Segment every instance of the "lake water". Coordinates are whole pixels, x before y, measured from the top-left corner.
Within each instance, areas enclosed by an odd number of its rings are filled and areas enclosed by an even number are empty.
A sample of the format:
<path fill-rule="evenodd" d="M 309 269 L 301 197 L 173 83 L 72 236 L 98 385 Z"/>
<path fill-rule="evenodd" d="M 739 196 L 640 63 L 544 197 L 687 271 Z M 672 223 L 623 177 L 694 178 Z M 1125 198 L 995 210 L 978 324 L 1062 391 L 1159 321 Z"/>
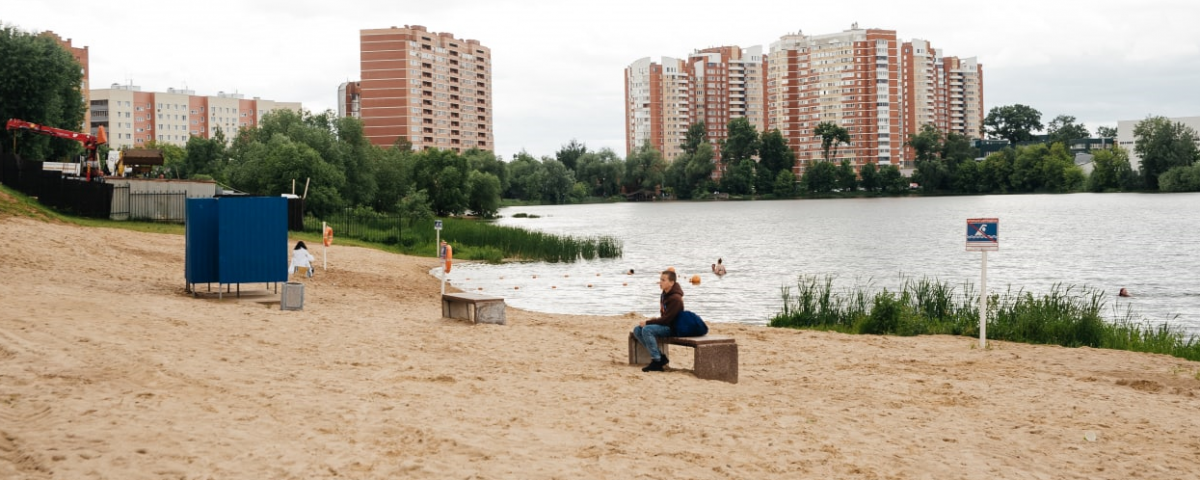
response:
<path fill-rule="evenodd" d="M 1200 334 L 1200 261 L 1195 250 L 1200 241 L 1189 229 L 1200 224 L 1200 194 L 1073 194 L 718 202 L 665 202 L 516 207 L 502 209 L 499 224 L 574 236 L 612 235 L 623 241 L 623 258 L 572 263 L 519 262 L 500 265 L 468 264 L 455 267 L 448 279 L 459 289 L 505 297 L 509 305 L 529 310 L 556 313 L 612 315 L 628 313 L 657 314 L 657 273 L 672 265 L 680 275 L 687 307 L 709 321 L 765 324 L 782 306 L 781 287 L 794 286 L 801 275 L 834 275 L 836 287 L 863 285 L 896 290 L 903 276 L 936 278 L 960 287 L 967 281 L 978 291 L 982 254 L 965 250 L 966 218 L 999 218 L 999 251 L 988 253 L 987 283 L 989 292 L 1023 289 L 1040 296 L 1057 283 L 1105 290 L 1110 316 L 1131 306 L 1135 313 L 1153 322 L 1167 321 Z M 722 257 L 729 273 L 722 278 L 712 274 L 710 266 Z M 1133 298 L 1117 298 L 1120 287 L 1128 288 Z M 442 235 L 453 243 L 454 231 L 442 231 Z M 700 276 L 700 285 L 687 283 L 694 274 Z M 512 218 L 522 212 L 541 218 Z"/>

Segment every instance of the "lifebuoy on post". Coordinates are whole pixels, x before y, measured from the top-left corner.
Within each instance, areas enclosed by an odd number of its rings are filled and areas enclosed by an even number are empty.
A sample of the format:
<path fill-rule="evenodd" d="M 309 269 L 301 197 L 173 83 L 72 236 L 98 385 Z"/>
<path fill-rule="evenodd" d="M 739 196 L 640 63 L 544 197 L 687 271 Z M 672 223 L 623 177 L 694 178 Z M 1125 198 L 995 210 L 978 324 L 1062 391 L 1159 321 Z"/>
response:
<path fill-rule="evenodd" d="M 323 242 L 325 247 L 331 246 L 333 239 L 333 229 L 327 225 L 323 234 Z"/>
<path fill-rule="evenodd" d="M 448 243 L 444 247 L 444 258 L 445 262 L 444 267 L 444 273 L 450 273 L 452 265 L 452 248 Z"/>

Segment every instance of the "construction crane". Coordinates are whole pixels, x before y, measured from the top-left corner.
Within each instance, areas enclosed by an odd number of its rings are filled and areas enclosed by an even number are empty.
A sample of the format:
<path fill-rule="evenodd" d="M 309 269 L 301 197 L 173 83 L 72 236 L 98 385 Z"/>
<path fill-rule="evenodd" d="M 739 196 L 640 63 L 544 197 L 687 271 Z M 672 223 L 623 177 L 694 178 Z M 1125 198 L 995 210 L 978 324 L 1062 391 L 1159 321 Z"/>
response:
<path fill-rule="evenodd" d="M 91 181 L 92 173 L 91 168 L 94 162 L 97 166 L 98 175 L 103 176 L 97 160 L 99 145 L 106 144 L 107 140 L 104 128 L 100 127 L 97 135 L 76 132 L 57 128 L 17 119 L 9 119 L 6 124 L 7 130 L 24 130 L 39 134 L 78 141 L 83 144 L 87 152 L 87 180 Z M 16 141 L 14 136 L 14 151 Z"/>

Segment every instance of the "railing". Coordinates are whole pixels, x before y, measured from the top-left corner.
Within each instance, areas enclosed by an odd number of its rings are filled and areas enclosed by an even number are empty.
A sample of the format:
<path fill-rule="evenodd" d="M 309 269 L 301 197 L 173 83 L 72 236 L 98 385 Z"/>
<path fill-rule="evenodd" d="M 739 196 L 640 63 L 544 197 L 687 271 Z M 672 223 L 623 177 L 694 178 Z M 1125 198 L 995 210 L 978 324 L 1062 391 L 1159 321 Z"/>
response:
<path fill-rule="evenodd" d="M 114 220 L 142 220 L 183 223 L 186 219 L 186 192 L 132 192 L 129 185 L 115 185 L 113 191 L 113 200 L 110 218 Z"/>

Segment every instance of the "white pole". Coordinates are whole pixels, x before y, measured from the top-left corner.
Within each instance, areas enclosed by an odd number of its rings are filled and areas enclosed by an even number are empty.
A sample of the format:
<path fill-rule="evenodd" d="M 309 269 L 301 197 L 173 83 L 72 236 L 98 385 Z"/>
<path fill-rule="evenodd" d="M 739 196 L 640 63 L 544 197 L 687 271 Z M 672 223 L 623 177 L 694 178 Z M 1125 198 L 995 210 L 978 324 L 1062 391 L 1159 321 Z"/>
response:
<path fill-rule="evenodd" d="M 327 251 L 329 247 L 325 246 L 324 237 L 327 226 L 326 222 L 322 221 L 322 227 L 321 231 L 322 235 L 323 255 L 323 271 L 327 271 Z"/>
<path fill-rule="evenodd" d="M 441 294 L 444 295 L 445 293 L 445 271 L 444 266 L 440 265 L 438 266 L 441 271 Z M 441 252 L 440 241 L 440 230 L 436 230 L 435 243 L 435 248 L 439 253 L 438 258 L 442 258 Z"/>
<path fill-rule="evenodd" d="M 987 276 L 987 250 L 982 250 L 982 257 L 981 280 L 980 305 L 980 348 L 986 348 L 986 328 L 987 288 L 986 280 Z"/>

